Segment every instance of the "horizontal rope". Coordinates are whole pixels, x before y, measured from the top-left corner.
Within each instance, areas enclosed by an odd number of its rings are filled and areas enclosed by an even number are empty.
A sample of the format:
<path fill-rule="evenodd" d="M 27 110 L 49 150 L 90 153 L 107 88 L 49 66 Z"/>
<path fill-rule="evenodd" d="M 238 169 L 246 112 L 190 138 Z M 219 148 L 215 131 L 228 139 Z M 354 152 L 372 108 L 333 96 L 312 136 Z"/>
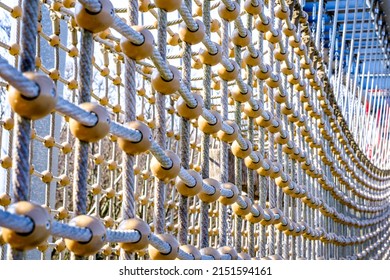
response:
<path fill-rule="evenodd" d="M 194 259 L 193 255 L 190 254 L 180 249 L 179 250 L 178 255 L 178 259 L 183 260 L 194 260 Z"/>
<path fill-rule="evenodd" d="M 107 229 L 107 237 L 106 241 L 109 242 L 115 242 L 132 243 L 137 242 L 141 237 L 138 231 L 132 230 L 124 231 Z"/>
<path fill-rule="evenodd" d="M 187 186 L 191 186 L 192 187 L 196 185 L 196 180 L 189 174 L 187 170 L 182 167 L 181 167 L 180 171 L 178 175 L 183 181 Z"/>
<path fill-rule="evenodd" d="M 86 228 L 82 228 L 68 225 L 68 224 L 58 222 L 54 221 L 52 224 L 51 233 L 54 236 L 58 236 L 64 238 L 75 240 L 81 242 L 87 242 L 92 239 L 92 234 L 90 230 Z"/>
<path fill-rule="evenodd" d="M 132 129 L 130 129 L 122 125 L 115 122 L 110 122 L 110 133 L 111 133 L 117 136 L 133 142 L 137 142 L 141 141 L 142 137 L 141 133 L 139 131 Z"/>
<path fill-rule="evenodd" d="M 27 233 L 32 231 L 34 225 L 31 219 L 27 217 L 14 214 L 11 213 L 0 209 L 0 227 L 3 227 L 8 228 L 16 232 L 21 233 Z"/>
<path fill-rule="evenodd" d="M 6 81 L 20 92 L 24 96 L 29 98 L 33 98 L 39 95 L 39 86 L 35 83 L 30 80 L 20 73 L 16 68 L 9 64 L 7 60 L 0 56 L 0 76 Z"/>
<path fill-rule="evenodd" d="M 130 27 L 119 17 L 115 14 L 113 17 L 113 23 L 111 27 L 114 29 L 129 40 L 134 44 L 136 45 L 140 45 L 144 43 L 144 38 L 141 34 Z"/>
<path fill-rule="evenodd" d="M 171 248 L 169 244 L 159 239 L 156 235 L 152 234 L 151 234 L 149 239 L 149 243 L 160 252 L 164 254 L 167 254 L 171 252 Z"/>
<path fill-rule="evenodd" d="M 150 150 L 150 151 L 155 158 L 159 161 L 164 168 L 169 168 L 172 166 L 172 162 L 170 158 L 166 155 L 163 149 L 153 140 L 152 143 Z"/>
<path fill-rule="evenodd" d="M 182 2 L 181 6 L 178 10 L 183 20 L 190 31 L 194 31 L 198 30 L 199 27 L 198 26 L 191 14 L 188 8 L 185 3 L 186 2 Z"/>
<path fill-rule="evenodd" d="M 64 115 L 65 115 L 77 121 L 86 126 L 95 126 L 98 120 L 95 114 L 91 114 L 91 113 L 81 108 L 75 104 L 68 101 L 58 96 L 58 100 L 56 106 L 56 110 Z"/>

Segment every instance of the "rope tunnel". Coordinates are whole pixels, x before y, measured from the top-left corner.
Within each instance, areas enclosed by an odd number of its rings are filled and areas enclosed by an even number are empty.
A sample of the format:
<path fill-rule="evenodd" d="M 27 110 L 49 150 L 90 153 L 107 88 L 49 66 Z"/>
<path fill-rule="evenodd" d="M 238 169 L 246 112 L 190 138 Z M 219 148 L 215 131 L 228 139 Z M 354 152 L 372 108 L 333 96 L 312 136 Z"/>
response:
<path fill-rule="evenodd" d="M 0 3 L 0 259 L 9 259 L 236 260 L 262 259 L 273 260 L 390 259 L 390 173 L 389 32 L 386 21 L 390 6 L 386 1 L 312 0 L 130 0 L 126 1 L 106 0 L 8 0 Z"/>

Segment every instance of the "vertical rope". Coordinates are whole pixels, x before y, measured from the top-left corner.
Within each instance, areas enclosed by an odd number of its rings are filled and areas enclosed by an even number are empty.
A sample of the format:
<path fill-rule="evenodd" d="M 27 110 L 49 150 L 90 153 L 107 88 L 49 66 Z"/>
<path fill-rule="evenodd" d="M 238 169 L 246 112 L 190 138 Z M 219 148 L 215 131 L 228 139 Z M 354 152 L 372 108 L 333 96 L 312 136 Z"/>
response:
<path fill-rule="evenodd" d="M 251 257 L 255 257 L 255 243 L 254 228 L 254 224 L 248 222 L 248 236 L 249 240 L 248 243 L 248 252 Z M 248 196 L 253 202 L 254 200 L 255 176 L 255 171 L 248 168 Z M 254 122 L 253 118 L 249 118 L 248 127 L 248 131 L 249 141 L 254 144 Z M 251 88 L 253 85 L 253 71 L 252 67 L 248 65 L 247 68 L 248 76 L 247 78 L 248 84 Z M 247 29 L 250 31 L 253 23 L 253 19 L 252 15 L 248 14 L 247 17 Z"/>
<path fill-rule="evenodd" d="M 160 234 L 164 232 L 165 218 L 164 206 L 165 196 L 165 183 L 162 181 L 156 179 L 156 185 L 154 193 L 155 198 L 154 211 L 154 218 L 155 232 Z M 164 150 L 166 146 L 166 127 L 165 104 L 166 100 L 165 96 L 158 92 L 157 91 L 156 97 L 157 113 L 156 117 L 157 135 L 157 142 Z M 158 17 L 159 21 L 158 28 L 158 50 L 165 61 L 166 55 L 167 12 L 162 9 L 158 9 Z"/>
<path fill-rule="evenodd" d="M 223 246 L 227 245 L 227 236 L 230 235 L 228 231 L 227 214 L 227 208 L 224 204 L 220 204 L 219 222 L 219 226 L 221 230 L 219 232 L 219 246 Z M 221 153 L 220 157 L 221 167 L 220 180 L 222 184 L 228 182 L 229 164 L 229 145 L 225 142 L 221 142 Z M 227 120 L 229 112 L 228 109 L 228 86 L 226 81 L 221 80 L 221 102 L 222 116 L 223 120 Z M 222 44 L 222 54 L 227 57 L 228 51 L 228 22 L 222 19 L 222 28 L 221 32 Z M 204 21 L 207 12 L 208 21 L 210 21 L 210 1 L 204 1 L 203 7 L 203 11 Z"/>
<path fill-rule="evenodd" d="M 29 151 L 31 127 L 31 121 L 15 114 L 14 144 L 13 155 L 13 163 L 14 171 L 12 180 L 13 186 L 14 201 L 29 200 L 29 159 Z M 36 46 L 37 28 L 38 16 L 39 0 L 34 0 L 28 1 L 24 0 L 22 5 L 23 13 L 22 20 L 21 41 L 21 50 L 19 68 L 22 72 L 34 71 L 35 65 Z M 9 259 L 23 259 L 23 253 L 17 250 L 11 249 L 8 256 Z"/>
<path fill-rule="evenodd" d="M 135 156 L 129 155 L 124 152 L 122 153 L 123 179 L 122 178 L 123 190 L 122 213 L 123 219 L 135 218 L 135 200 L 134 195 L 135 181 L 133 169 L 135 161 Z M 136 117 L 136 62 L 128 57 L 125 57 L 125 70 L 124 91 L 125 99 L 124 97 L 125 109 L 124 111 L 125 115 L 125 121 L 134 121 Z M 129 22 L 132 25 L 138 25 L 138 1 L 134 0 L 129 0 L 127 11 Z M 121 250 L 121 259 L 128 260 L 133 259 L 132 254 L 127 253 L 123 250 Z"/>
<path fill-rule="evenodd" d="M 25 159 L 29 158 L 30 127 L 30 120 L 24 118 L 15 114 L 15 126 L 13 158 L 14 173 L 13 176 L 13 188 L 15 201 L 28 200 L 29 176 L 29 161 Z M 21 37 L 21 50 L 19 68 L 22 72 L 34 71 L 35 67 L 36 43 L 37 30 L 38 10 L 39 1 L 35 0 L 30 1 L 23 1 L 23 11 Z"/>
<path fill-rule="evenodd" d="M 263 176 L 259 176 L 259 204 L 262 209 L 266 209 L 267 187 L 267 178 Z M 266 247 L 267 243 L 266 228 L 265 226 L 260 226 L 260 257 L 266 257 Z M 260 145 L 259 149 L 262 158 L 265 158 L 265 129 L 260 126 L 259 129 L 259 141 Z M 259 31 L 258 43 L 259 41 L 259 54 L 263 59 L 264 55 L 263 52 L 264 44 L 263 33 Z M 259 89 L 259 98 L 262 105 L 264 104 L 264 82 L 258 79 Z"/>
<path fill-rule="evenodd" d="M 74 176 L 73 205 L 75 214 L 77 215 L 86 214 L 87 210 L 87 187 L 88 165 L 88 155 L 89 143 L 76 139 L 75 155 Z M 93 45 L 93 40 L 92 33 L 86 30 L 82 30 L 80 57 L 80 70 L 79 77 L 80 83 L 79 100 L 79 104 L 85 102 L 89 102 L 90 98 L 92 78 L 92 67 Z"/>
<path fill-rule="evenodd" d="M 181 156 L 181 160 L 183 168 L 187 169 L 189 168 L 190 154 L 190 121 L 187 119 L 182 117 L 180 122 L 181 140 L 180 138 Z M 188 197 L 180 195 L 179 204 L 179 242 L 182 244 L 187 244 L 188 218 Z M 183 41 L 184 46 L 183 63 L 183 80 L 185 84 L 189 91 L 191 91 L 191 45 Z M 192 11 L 192 0 L 185 0 L 184 2 L 190 12 Z"/>
<path fill-rule="evenodd" d="M 250 223 L 247 224 L 249 225 L 248 234 L 249 239 L 248 246 L 248 250 L 251 257 L 255 257 L 255 247 L 254 224 Z M 248 197 L 252 200 L 250 201 L 254 201 L 254 189 L 255 185 L 254 178 L 254 171 L 250 169 L 248 169 Z M 248 126 L 249 140 L 252 144 L 254 141 L 254 123 L 253 118 L 250 118 L 249 121 Z M 253 81 L 251 77 L 250 80 L 248 76 L 248 83 Z"/>
<path fill-rule="evenodd" d="M 220 244 L 232 246 L 232 241 L 231 230 L 232 226 L 231 222 L 232 222 L 231 210 L 230 206 L 221 205 L 221 219 L 223 219 L 221 228 L 223 232 L 220 232 L 221 240 Z M 229 166 L 229 147 L 227 143 L 223 142 L 222 145 L 221 157 L 222 167 L 221 182 L 228 182 Z M 227 20 L 222 19 L 222 29 L 221 33 L 222 45 L 222 55 L 228 58 L 229 54 L 229 24 Z M 228 84 L 226 80 L 221 79 L 221 93 L 222 113 L 224 119 L 228 119 L 229 112 L 228 109 Z"/>
<path fill-rule="evenodd" d="M 283 211 L 283 193 L 281 188 L 277 188 L 274 184 L 274 188 L 276 188 L 276 207 L 282 211 Z M 277 253 L 280 257 L 283 253 L 283 234 L 282 232 L 278 230 L 276 234 L 277 234 Z M 282 146 L 279 144 L 277 144 L 277 162 L 283 166 L 283 159 Z M 282 119 L 281 110 L 281 106 L 278 102 L 276 105 L 276 115 L 281 121 Z M 281 74 L 280 67 L 280 62 L 277 60 L 275 60 L 274 67 L 275 72 L 279 74 L 280 72 Z M 282 30 L 282 22 L 281 20 L 277 18 L 275 22 L 275 23 L 277 30 Z M 281 79 L 282 77 L 284 75 L 281 75 Z M 280 1 L 277 2 L 280 4 Z"/>
<path fill-rule="evenodd" d="M 293 235 L 291 243 L 292 251 L 291 259 L 295 260 L 298 258 L 302 257 L 300 253 L 301 249 L 301 244 L 302 236 L 294 237 Z M 292 220 L 300 222 L 301 220 L 301 206 L 302 202 L 294 198 L 293 197 L 291 206 L 292 210 L 291 216 Z M 293 182 L 297 182 L 297 184 L 300 184 L 300 177 L 297 173 L 299 172 L 296 165 L 296 160 L 292 158 L 291 163 L 291 178 Z M 295 141 L 295 128 L 293 122 L 290 122 L 289 128 L 290 130 L 290 134 Z M 290 103 L 294 105 L 294 90 L 293 86 L 290 86 Z M 295 55 L 292 47 L 290 45 L 290 51 L 291 53 L 290 58 L 292 63 L 294 63 L 294 59 Z M 298 31 L 298 25 L 297 28 Z"/>
<path fill-rule="evenodd" d="M 75 152 L 74 177 L 73 186 L 73 206 L 75 215 L 87 214 L 87 189 L 88 167 L 88 163 L 89 143 L 76 139 Z M 85 102 L 90 102 L 91 98 L 92 74 L 93 41 L 93 34 L 89 31 L 82 29 L 81 32 L 81 41 L 80 52 L 79 69 L 80 67 L 79 76 L 80 85 L 79 96 L 79 104 Z M 72 256 L 75 259 L 84 259 L 84 257 Z"/>
<path fill-rule="evenodd" d="M 241 250 L 241 234 L 242 222 L 243 222 L 241 217 L 235 214 L 235 239 L 234 244 L 238 252 L 242 251 Z M 242 159 L 235 157 L 235 182 L 240 194 L 242 191 Z M 241 131 L 241 102 L 235 102 L 235 121 Z M 241 64 L 241 46 L 235 46 L 234 50 L 235 56 L 235 60 L 239 66 Z M 240 0 L 235 1 L 240 5 Z M 234 28 L 237 28 L 236 24 Z"/>
<path fill-rule="evenodd" d="M 269 180 L 269 205 L 271 209 L 276 207 L 276 191 L 275 186 L 273 180 Z M 275 254 L 275 246 L 276 242 L 275 237 L 275 228 L 273 225 L 269 225 L 269 254 L 271 255 Z M 273 133 L 269 132 L 268 137 L 269 147 L 268 145 L 269 153 L 270 162 L 274 163 L 275 158 L 274 151 L 274 137 Z M 272 88 L 269 88 L 268 95 L 268 99 L 271 113 L 273 113 L 275 105 L 274 101 L 273 90 Z M 268 44 L 269 49 L 269 53 L 270 65 L 274 67 L 274 61 L 273 57 L 274 45 L 271 43 Z M 275 1 L 269 1 L 269 10 L 274 11 L 275 5 Z M 274 26 L 274 13 L 272 12 L 270 14 L 271 22 Z"/>

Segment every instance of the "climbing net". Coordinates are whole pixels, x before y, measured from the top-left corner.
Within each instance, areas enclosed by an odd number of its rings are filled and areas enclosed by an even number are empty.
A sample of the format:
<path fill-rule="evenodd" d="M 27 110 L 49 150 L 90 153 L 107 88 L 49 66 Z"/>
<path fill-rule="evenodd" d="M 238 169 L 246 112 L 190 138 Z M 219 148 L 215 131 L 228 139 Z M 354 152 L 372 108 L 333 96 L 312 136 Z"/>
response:
<path fill-rule="evenodd" d="M 299 1 L 279 0 L 214 1 L 186 0 L 130 0 L 126 8 L 116 7 L 108 0 L 23 0 L 13 7 L 0 1 L 0 7 L 14 25 L 14 38 L 0 44 L 4 50 L 0 60 L 1 87 L 8 97 L 0 102 L 3 113 L 0 121 L 1 177 L 4 188 L 0 196 L 1 258 L 104 259 L 293 259 L 390 259 L 389 228 L 389 174 L 385 164 L 375 166 L 361 147 L 356 131 L 351 130 L 335 98 L 335 80 L 329 77 L 320 35 L 316 36 Z M 375 154 L 384 157 L 386 153 Z"/>

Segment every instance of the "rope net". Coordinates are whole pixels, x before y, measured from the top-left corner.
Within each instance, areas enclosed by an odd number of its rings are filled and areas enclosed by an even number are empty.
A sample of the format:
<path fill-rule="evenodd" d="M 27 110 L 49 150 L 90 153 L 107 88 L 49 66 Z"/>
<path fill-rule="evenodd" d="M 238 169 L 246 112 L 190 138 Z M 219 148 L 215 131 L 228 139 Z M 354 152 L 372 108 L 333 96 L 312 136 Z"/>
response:
<path fill-rule="evenodd" d="M 221 259 L 390 259 L 389 207 L 390 181 L 388 148 L 388 103 L 382 102 L 380 121 L 376 109 L 366 110 L 364 89 L 353 81 L 336 52 L 334 67 L 330 65 L 324 52 L 323 21 L 313 28 L 300 1 L 278 0 L 215 1 L 145 0 L 116 1 L 102 0 L 66 0 L 22 1 L 0 1 L 1 25 L 10 31 L 1 38 L 0 77 L 1 100 L 0 123 L 0 230 L 1 259 Z M 370 7 L 365 7 L 363 20 L 369 20 Z M 373 89 L 379 80 L 372 78 L 370 82 Z"/>

